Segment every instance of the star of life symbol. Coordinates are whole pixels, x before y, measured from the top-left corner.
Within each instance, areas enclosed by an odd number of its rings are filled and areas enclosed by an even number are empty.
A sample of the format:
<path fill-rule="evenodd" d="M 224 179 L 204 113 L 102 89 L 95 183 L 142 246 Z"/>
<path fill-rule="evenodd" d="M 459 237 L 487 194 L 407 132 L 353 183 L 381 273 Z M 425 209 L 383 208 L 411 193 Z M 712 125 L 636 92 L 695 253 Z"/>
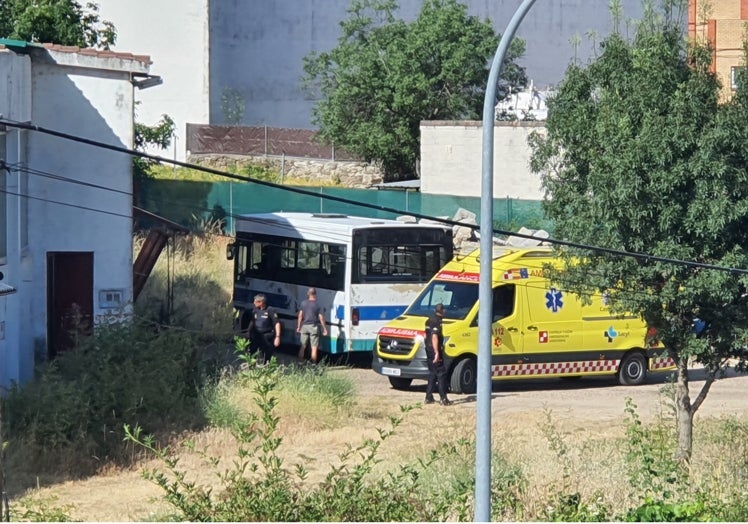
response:
<path fill-rule="evenodd" d="M 555 288 L 551 288 L 545 295 L 546 301 L 546 307 L 551 310 L 555 313 L 559 311 L 563 306 L 563 293 Z"/>

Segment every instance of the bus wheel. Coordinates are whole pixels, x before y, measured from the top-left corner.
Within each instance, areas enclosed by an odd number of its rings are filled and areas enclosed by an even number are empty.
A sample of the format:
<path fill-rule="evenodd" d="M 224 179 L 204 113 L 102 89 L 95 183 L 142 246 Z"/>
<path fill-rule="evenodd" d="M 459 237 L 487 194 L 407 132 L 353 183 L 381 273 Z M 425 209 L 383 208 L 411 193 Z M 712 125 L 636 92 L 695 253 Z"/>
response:
<path fill-rule="evenodd" d="M 619 382 L 622 385 L 639 385 L 643 383 L 646 377 L 647 368 L 646 365 L 646 360 L 643 354 L 635 351 L 625 355 L 621 362 L 618 374 Z"/>
<path fill-rule="evenodd" d="M 476 363 L 474 358 L 467 358 L 458 362 L 451 375 L 450 386 L 451 391 L 456 394 L 472 394 L 476 392 L 477 381 L 476 372 Z"/>
<path fill-rule="evenodd" d="M 410 386 L 413 380 L 408 378 L 392 377 L 388 377 L 390 383 L 393 388 L 397 390 L 407 390 Z"/>

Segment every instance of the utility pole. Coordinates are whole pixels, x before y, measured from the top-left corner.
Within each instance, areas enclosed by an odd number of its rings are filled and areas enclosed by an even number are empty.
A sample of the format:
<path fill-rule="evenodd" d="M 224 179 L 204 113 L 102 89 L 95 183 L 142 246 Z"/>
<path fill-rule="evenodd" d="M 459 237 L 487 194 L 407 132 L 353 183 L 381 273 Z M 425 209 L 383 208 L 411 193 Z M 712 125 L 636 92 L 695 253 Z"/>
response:
<path fill-rule="evenodd" d="M 517 28 L 535 0 L 524 0 L 517 9 L 503 34 L 491 66 L 484 101 L 483 117 L 482 174 L 480 231 L 480 271 L 479 294 L 479 344 L 477 364 L 477 400 L 475 522 L 491 522 L 491 402 L 492 384 L 491 371 L 492 349 L 492 317 L 493 207 L 493 177 L 495 102 L 497 86 L 504 60 Z"/>

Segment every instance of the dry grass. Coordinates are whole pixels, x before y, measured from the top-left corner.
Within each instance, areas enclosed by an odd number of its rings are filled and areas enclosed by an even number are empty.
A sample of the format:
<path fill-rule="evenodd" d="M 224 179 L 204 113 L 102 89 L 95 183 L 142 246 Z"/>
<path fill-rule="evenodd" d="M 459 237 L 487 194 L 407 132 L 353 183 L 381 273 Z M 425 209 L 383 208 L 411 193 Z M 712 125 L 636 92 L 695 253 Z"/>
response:
<path fill-rule="evenodd" d="M 186 326 L 197 332 L 227 337 L 232 334 L 233 307 L 231 302 L 233 263 L 226 259 L 226 246 L 232 241 L 231 237 L 219 235 L 213 226 L 213 230 L 199 235 L 178 235 L 172 238 L 161 254 L 136 304 L 136 313 L 160 322 Z M 142 247 L 145 235 L 137 235 L 134 240 L 134 252 L 136 256 Z"/>
<path fill-rule="evenodd" d="M 633 491 L 627 480 L 625 452 L 625 425 L 622 417 L 619 423 L 585 421 L 582 427 L 567 420 L 550 421 L 550 425 L 564 441 L 567 453 L 562 457 L 549 446 L 547 412 L 512 412 L 493 422 L 492 440 L 495 453 L 504 457 L 510 463 L 520 467 L 527 481 L 527 491 L 522 495 L 523 520 L 541 520 L 550 492 L 578 492 L 586 501 L 595 501 L 600 495 L 614 511 L 621 512 L 635 501 Z M 356 446 L 368 438 L 377 439 L 377 428 L 389 427 L 388 417 L 400 415 L 393 403 L 373 395 L 357 396 L 355 404 L 335 410 L 318 408 L 279 390 L 277 413 L 281 418 L 279 433 L 283 440 L 280 452 L 289 471 L 296 464 L 303 464 L 309 471 L 309 482 L 321 481 L 333 465 L 340 465 L 339 454 L 349 445 Z M 56 497 L 60 505 L 72 503 L 74 507 L 70 514 L 73 518 L 91 521 L 153 520 L 168 517 L 167 508 L 157 499 L 161 493 L 132 469 L 109 472 L 83 481 L 67 482 L 39 490 L 35 496 L 45 498 Z M 473 410 L 417 408 L 403 415 L 405 421 L 393 437 L 384 443 L 379 454 L 381 471 L 424 457 L 433 449 L 443 444 L 456 444 L 459 439 L 474 440 L 475 416 Z M 724 441 L 724 432 L 715 429 L 726 422 L 711 418 L 697 425 L 697 445 L 693 467 L 696 480 L 722 470 L 727 478 L 735 478 L 735 463 L 745 459 L 745 445 L 734 443 L 732 453 L 725 453 L 729 446 Z M 219 469 L 230 468 L 239 447 L 227 429 L 210 428 L 195 434 L 180 435 L 175 442 L 188 438 L 195 442 L 195 447 L 220 460 Z M 200 454 L 184 450 L 180 454 L 180 468 L 190 472 L 190 479 L 218 488 L 220 484 L 213 468 L 209 468 Z M 472 455 L 468 454 L 464 463 L 446 462 L 438 472 L 442 479 L 472 469 Z M 249 411 L 255 409 L 251 395 L 246 389 L 238 388 L 230 394 L 231 401 Z M 137 470 L 163 465 L 148 461 L 138 465 Z"/>

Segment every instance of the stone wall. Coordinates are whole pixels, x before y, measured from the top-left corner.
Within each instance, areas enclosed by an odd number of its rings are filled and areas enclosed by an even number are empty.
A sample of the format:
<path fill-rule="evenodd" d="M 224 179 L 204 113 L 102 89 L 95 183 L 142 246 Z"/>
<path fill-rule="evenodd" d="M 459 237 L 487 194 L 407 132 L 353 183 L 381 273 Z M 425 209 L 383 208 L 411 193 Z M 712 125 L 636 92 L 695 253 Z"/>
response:
<path fill-rule="evenodd" d="M 238 166 L 249 165 L 254 165 L 268 168 L 281 173 L 283 180 L 296 180 L 313 185 L 339 186 L 353 188 L 366 188 L 384 181 L 382 171 L 378 166 L 364 162 L 306 159 L 270 156 L 220 155 L 203 154 L 199 155 L 194 154 L 189 157 L 188 162 L 211 166 L 216 169 L 234 168 Z"/>

